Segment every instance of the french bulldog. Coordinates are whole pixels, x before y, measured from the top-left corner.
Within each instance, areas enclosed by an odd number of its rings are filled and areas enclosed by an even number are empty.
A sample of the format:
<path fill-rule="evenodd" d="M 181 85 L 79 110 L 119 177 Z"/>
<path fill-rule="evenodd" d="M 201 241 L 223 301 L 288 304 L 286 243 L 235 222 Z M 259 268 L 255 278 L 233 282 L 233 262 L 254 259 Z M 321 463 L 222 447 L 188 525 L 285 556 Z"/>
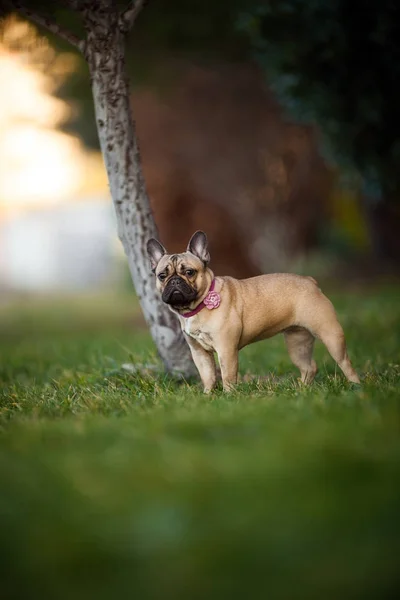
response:
<path fill-rule="evenodd" d="M 161 293 L 162 299 L 177 316 L 203 384 L 205 393 L 210 393 L 215 386 L 217 377 L 214 353 L 218 356 L 224 391 L 232 390 L 238 380 L 238 351 L 251 343 L 283 333 L 291 360 L 300 371 L 302 383 L 312 383 L 318 368 L 312 357 L 315 337 L 322 341 L 349 381 L 358 384 L 360 380 L 348 357 L 344 334 L 332 304 L 319 288 L 317 282 L 311 277 L 284 273 L 263 275 L 242 280 L 238 280 L 228 276 L 216 277 L 209 267 L 210 257 L 206 234 L 198 230 L 190 239 L 186 252 L 170 255 L 158 240 L 150 239 L 146 245 L 152 270 L 156 277 L 156 286 Z"/>

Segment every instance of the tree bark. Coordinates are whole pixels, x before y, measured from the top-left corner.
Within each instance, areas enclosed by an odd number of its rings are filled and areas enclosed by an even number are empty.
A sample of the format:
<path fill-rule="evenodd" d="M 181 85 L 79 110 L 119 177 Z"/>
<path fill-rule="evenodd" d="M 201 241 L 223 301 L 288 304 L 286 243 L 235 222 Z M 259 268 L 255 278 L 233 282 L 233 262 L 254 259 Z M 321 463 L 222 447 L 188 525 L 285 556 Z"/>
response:
<path fill-rule="evenodd" d="M 190 376 L 196 374 L 188 346 L 183 337 L 178 320 L 162 302 L 156 289 L 147 258 L 146 243 L 149 238 L 158 236 L 145 186 L 130 100 L 130 92 L 125 63 L 125 42 L 124 29 L 119 22 L 120 16 L 113 0 L 92 1 L 80 3 L 87 35 L 85 54 L 90 71 L 98 134 L 118 223 L 118 233 L 126 254 L 135 289 L 158 351 L 168 372 Z"/>

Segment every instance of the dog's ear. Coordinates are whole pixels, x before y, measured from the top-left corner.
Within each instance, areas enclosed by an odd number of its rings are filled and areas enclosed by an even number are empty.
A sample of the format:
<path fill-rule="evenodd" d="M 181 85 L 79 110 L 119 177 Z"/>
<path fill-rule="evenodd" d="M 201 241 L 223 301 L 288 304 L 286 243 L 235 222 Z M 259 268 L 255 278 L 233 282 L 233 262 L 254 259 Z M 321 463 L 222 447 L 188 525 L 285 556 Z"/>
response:
<path fill-rule="evenodd" d="M 187 250 L 196 256 L 203 261 L 204 265 L 207 265 L 210 260 L 210 255 L 208 249 L 208 242 L 206 234 L 202 231 L 198 231 L 193 234 L 190 240 L 188 245 Z"/>
<path fill-rule="evenodd" d="M 166 250 L 158 240 L 153 238 L 147 241 L 147 250 L 151 265 L 152 271 L 154 273 L 158 264 L 161 259 L 167 252 Z"/>

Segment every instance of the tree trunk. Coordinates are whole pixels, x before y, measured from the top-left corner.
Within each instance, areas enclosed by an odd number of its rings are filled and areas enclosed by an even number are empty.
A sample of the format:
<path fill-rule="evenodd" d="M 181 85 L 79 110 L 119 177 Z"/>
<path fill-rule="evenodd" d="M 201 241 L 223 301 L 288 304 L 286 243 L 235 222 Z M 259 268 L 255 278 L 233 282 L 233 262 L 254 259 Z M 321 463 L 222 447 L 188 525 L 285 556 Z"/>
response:
<path fill-rule="evenodd" d="M 147 258 L 146 243 L 149 238 L 158 236 L 145 186 L 130 102 L 130 92 L 125 65 L 125 40 L 118 21 L 119 15 L 113 0 L 84 2 L 83 17 L 87 32 L 86 57 L 90 71 L 98 134 L 118 223 L 118 233 L 126 254 L 135 289 L 154 341 L 167 371 L 188 376 L 196 373 L 188 347 L 183 337 L 178 320 L 162 302 L 156 288 Z"/>

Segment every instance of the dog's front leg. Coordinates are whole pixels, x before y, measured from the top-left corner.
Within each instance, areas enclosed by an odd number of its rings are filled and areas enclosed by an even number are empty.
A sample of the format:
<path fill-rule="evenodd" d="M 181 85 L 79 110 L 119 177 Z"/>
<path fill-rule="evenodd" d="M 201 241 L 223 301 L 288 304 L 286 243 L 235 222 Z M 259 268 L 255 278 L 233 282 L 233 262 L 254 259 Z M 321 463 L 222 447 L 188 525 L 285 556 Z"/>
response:
<path fill-rule="evenodd" d="M 220 365 L 224 391 L 227 392 L 232 391 L 237 383 L 238 375 L 238 348 L 230 344 L 222 344 L 217 350 L 218 359 Z"/>
<path fill-rule="evenodd" d="M 212 391 L 216 383 L 216 366 L 213 352 L 206 351 L 198 342 L 185 333 L 185 337 L 188 343 L 192 356 L 194 362 L 199 372 L 204 388 L 204 393 L 208 394 Z"/>

